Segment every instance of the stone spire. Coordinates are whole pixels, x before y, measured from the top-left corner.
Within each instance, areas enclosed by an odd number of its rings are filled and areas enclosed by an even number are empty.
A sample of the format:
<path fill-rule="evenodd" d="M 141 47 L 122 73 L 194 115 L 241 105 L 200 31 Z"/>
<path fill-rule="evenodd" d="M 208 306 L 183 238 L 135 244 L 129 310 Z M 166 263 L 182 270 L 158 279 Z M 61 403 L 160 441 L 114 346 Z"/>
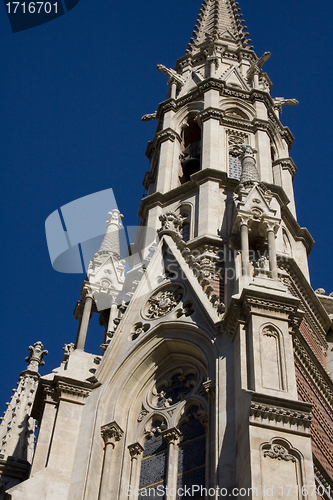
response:
<path fill-rule="evenodd" d="M 117 208 L 108 213 L 109 218 L 106 224 L 106 233 L 101 245 L 99 252 L 112 252 L 115 258 L 121 259 L 120 252 L 119 235 L 119 231 L 121 227 L 121 220 L 123 216 Z"/>
<path fill-rule="evenodd" d="M 234 43 L 240 48 L 254 48 L 252 47 L 246 47 L 251 40 L 246 38 L 250 33 L 244 32 L 248 27 L 243 26 L 244 21 L 240 12 L 239 4 L 234 0 L 203 0 L 203 1 L 196 24 L 194 28 L 193 35 L 188 46 L 190 52 L 192 52 L 206 42 L 225 41 Z"/>
<path fill-rule="evenodd" d="M 44 364 L 43 358 L 47 353 L 41 342 L 36 342 L 34 345 L 29 347 L 30 353 L 26 360 L 29 364 L 26 370 L 20 374 L 16 389 L 13 389 L 13 394 L 5 412 L 0 427 L 0 469 L 1 473 L 0 492 L 3 485 L 7 489 L 20 481 L 24 480 L 28 477 L 33 455 L 34 443 L 35 420 L 31 417 L 31 413 L 40 376 L 38 372 L 39 367 Z"/>

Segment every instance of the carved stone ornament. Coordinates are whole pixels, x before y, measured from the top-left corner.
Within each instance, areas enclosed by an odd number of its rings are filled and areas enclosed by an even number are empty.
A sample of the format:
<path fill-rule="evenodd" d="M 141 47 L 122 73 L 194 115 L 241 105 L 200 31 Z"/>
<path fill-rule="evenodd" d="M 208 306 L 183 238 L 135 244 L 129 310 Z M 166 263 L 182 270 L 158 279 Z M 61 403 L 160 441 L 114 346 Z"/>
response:
<path fill-rule="evenodd" d="M 29 356 L 25 358 L 25 361 L 29 363 L 27 369 L 36 372 L 38 372 L 39 367 L 44 365 L 43 357 L 48 354 L 48 351 L 43 349 L 43 344 L 39 341 L 34 344 L 34 346 L 29 346 L 30 354 Z"/>
<path fill-rule="evenodd" d="M 178 443 L 181 435 L 180 431 L 175 427 L 174 428 L 168 429 L 162 432 L 163 439 L 164 438 L 167 442 L 168 444 L 172 444 L 174 445 Z"/>
<path fill-rule="evenodd" d="M 262 335 L 267 337 L 271 337 L 278 338 L 279 335 L 277 330 L 272 326 L 266 326 L 262 331 Z"/>
<path fill-rule="evenodd" d="M 64 352 L 68 355 L 72 353 L 75 349 L 75 344 L 73 343 L 69 343 L 71 344 L 65 344 L 63 348 Z"/>
<path fill-rule="evenodd" d="M 325 289 L 321 288 L 319 288 L 315 290 L 315 293 L 318 295 L 325 295 L 326 293 Z"/>
<path fill-rule="evenodd" d="M 157 434 L 161 434 L 163 431 L 167 429 L 167 426 L 164 420 L 157 420 L 152 423 L 151 427 L 145 430 L 145 434 L 147 438 L 150 438 Z"/>
<path fill-rule="evenodd" d="M 264 451 L 264 457 L 269 457 L 273 459 L 275 459 L 287 461 L 296 462 L 296 457 L 288 453 L 288 451 L 284 446 L 277 444 L 273 444 L 270 450 L 268 450 Z"/>
<path fill-rule="evenodd" d="M 149 411 L 142 406 L 142 409 L 137 419 L 138 422 L 142 422 L 144 418 L 149 412 Z"/>
<path fill-rule="evenodd" d="M 114 447 L 116 442 L 119 441 L 122 437 L 124 433 L 122 429 L 120 427 L 116 422 L 112 422 L 112 423 L 105 425 L 101 427 L 101 435 L 106 445 L 110 444 Z"/>
<path fill-rule="evenodd" d="M 162 226 L 158 231 L 159 235 L 161 236 L 164 234 L 174 235 L 175 234 L 180 234 L 180 230 L 183 225 L 186 218 L 180 215 L 178 215 L 174 212 L 170 211 L 159 216 Z"/>
<path fill-rule="evenodd" d="M 135 460 L 143 453 L 144 449 L 138 442 L 128 446 L 129 452 L 132 460 Z"/>
<path fill-rule="evenodd" d="M 134 324 L 134 330 L 132 333 L 132 340 L 134 340 L 140 335 L 144 333 L 150 328 L 150 324 L 146 323 L 147 324 L 144 324 L 141 322 Z"/>
<path fill-rule="evenodd" d="M 156 293 L 148 300 L 146 305 L 144 314 L 147 318 L 152 319 L 157 319 L 166 315 L 173 311 L 183 298 L 184 294 L 184 289 L 179 285 L 174 285 L 163 289 Z"/>

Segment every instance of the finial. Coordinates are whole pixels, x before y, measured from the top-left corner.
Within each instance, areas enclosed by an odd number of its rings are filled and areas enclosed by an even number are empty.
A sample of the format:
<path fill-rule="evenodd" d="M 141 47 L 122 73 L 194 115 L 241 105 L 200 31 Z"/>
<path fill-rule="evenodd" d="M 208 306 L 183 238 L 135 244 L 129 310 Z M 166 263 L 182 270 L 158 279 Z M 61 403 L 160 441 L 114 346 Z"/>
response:
<path fill-rule="evenodd" d="M 107 222 L 106 220 L 107 229 L 112 225 L 117 227 L 119 230 L 121 227 L 121 220 L 124 216 L 122 215 L 118 209 L 115 209 L 108 213 L 108 216 L 109 218 Z"/>
<path fill-rule="evenodd" d="M 29 356 L 25 358 L 25 361 L 29 363 L 27 370 L 38 372 L 39 367 L 44 365 L 43 357 L 48 354 L 48 350 L 43 350 L 44 348 L 43 343 L 39 341 L 35 343 L 33 347 L 29 345 L 30 354 Z"/>

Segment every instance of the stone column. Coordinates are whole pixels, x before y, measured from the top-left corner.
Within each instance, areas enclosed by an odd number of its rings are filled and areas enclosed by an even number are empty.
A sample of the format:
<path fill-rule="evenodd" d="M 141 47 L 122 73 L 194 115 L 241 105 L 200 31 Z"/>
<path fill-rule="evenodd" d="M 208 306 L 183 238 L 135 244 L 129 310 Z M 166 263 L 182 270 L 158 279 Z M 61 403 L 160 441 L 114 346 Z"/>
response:
<path fill-rule="evenodd" d="M 267 223 L 267 236 L 268 242 L 269 262 L 271 277 L 274 279 L 278 279 L 277 259 L 276 256 L 275 234 L 275 223 Z"/>
<path fill-rule="evenodd" d="M 178 460 L 178 447 L 179 439 L 181 435 L 179 430 L 175 427 L 162 432 L 162 435 L 168 444 L 168 457 L 167 472 L 166 485 L 168 489 L 168 493 L 166 496 L 166 500 L 176 500 L 177 496 L 176 494 L 177 484 Z M 170 493 L 170 490 L 174 490 L 171 492 L 175 494 Z"/>
<path fill-rule="evenodd" d="M 140 469 L 140 463 L 141 461 L 137 459 L 142 455 L 144 449 L 138 442 L 128 446 L 131 458 L 131 462 L 130 477 L 129 485 L 131 486 L 131 493 L 129 497 L 128 496 L 129 500 L 136 500 L 138 496 L 134 492 L 135 488 L 138 488 L 139 483 Z"/>
<path fill-rule="evenodd" d="M 240 223 L 241 243 L 241 247 L 242 269 L 242 275 L 245 276 L 249 276 L 249 236 L 248 219 L 246 218 L 241 218 Z"/>
<path fill-rule="evenodd" d="M 112 456 L 112 452 L 114 448 L 117 441 L 120 441 L 123 435 L 123 431 L 115 421 L 111 423 L 106 425 L 101 428 L 101 434 L 103 438 L 105 444 L 104 451 L 104 458 L 101 479 L 99 495 L 99 500 L 104 500 L 108 498 L 111 498 L 109 494 L 109 483 L 111 464 Z"/>
<path fill-rule="evenodd" d="M 171 90 L 170 97 L 174 99 L 176 98 L 177 84 L 175 80 L 170 78 L 169 83 Z"/>
<path fill-rule="evenodd" d="M 93 302 L 93 296 L 90 287 L 85 286 L 84 288 L 85 296 L 84 307 L 81 321 L 78 334 L 76 345 L 76 349 L 84 350 L 88 327 L 90 319 Z"/>

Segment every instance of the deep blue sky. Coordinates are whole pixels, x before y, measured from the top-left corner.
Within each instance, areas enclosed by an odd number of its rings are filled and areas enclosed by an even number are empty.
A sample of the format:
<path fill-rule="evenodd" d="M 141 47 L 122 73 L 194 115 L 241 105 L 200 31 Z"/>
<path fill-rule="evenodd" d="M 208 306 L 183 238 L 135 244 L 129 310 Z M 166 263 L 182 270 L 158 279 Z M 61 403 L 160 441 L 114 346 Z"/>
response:
<path fill-rule="evenodd" d="M 79 4 L 69 13 L 48 24 L 15 35 L 11 31 L 4 6 L 0 6 L 1 68 L 1 134 L 0 165 L 3 182 L 1 201 L 2 313 L 2 333 L 0 407 L 8 400 L 21 370 L 25 369 L 29 345 L 40 339 L 49 351 L 42 373 L 47 373 L 61 363 L 63 344 L 75 341 L 77 326 L 73 313 L 84 275 L 59 274 L 52 269 L 46 245 L 44 223 L 49 214 L 66 203 L 99 190 L 113 188 L 120 209 L 125 216 L 124 225 L 136 224 L 138 207 L 143 192 L 142 179 L 149 165 L 145 155 L 147 141 L 153 138 L 156 122 L 144 123 L 139 120 L 143 114 L 155 111 L 159 102 L 165 99 L 167 91 L 166 77 L 155 70 L 158 62 L 171 68 L 186 49 L 201 4 L 200 0 L 139 1 L 80 0 Z M 264 66 L 274 85 L 271 95 L 299 99 L 300 106 L 283 109 L 282 122 L 290 127 L 296 139 L 291 155 L 299 169 L 294 183 L 299 223 L 309 229 L 316 242 L 310 258 L 310 265 L 313 288 L 324 287 L 329 294 L 333 289 L 331 261 L 333 241 L 332 176 L 332 27 L 333 3 L 326 0 L 239 0 L 258 57 L 268 49 L 273 55 Z M 102 336 L 96 317 L 90 332 L 89 346 L 99 346 Z"/>

